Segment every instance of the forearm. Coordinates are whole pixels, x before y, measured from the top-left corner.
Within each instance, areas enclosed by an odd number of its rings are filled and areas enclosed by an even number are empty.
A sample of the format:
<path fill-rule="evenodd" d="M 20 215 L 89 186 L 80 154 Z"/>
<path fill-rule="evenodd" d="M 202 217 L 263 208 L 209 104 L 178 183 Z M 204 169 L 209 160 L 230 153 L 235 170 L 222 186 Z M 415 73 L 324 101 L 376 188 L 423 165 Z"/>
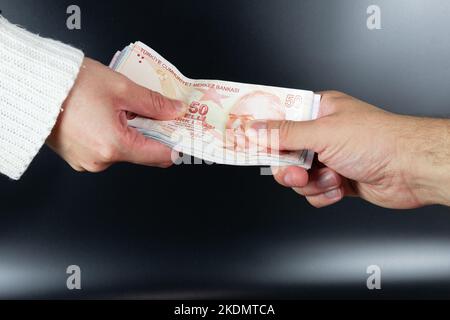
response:
<path fill-rule="evenodd" d="M 83 57 L 83 52 L 53 40 L 42 38 L 12 24 L 0 16 L 0 172 L 14 179 L 19 179 L 41 147 L 50 133 L 59 115 L 61 106 L 68 94 L 78 73 Z"/>
<path fill-rule="evenodd" d="M 404 141 L 403 149 L 406 157 L 405 163 L 412 177 L 410 180 L 412 183 L 411 188 L 414 188 L 418 197 L 426 204 L 440 204 L 450 206 L 450 120 L 446 119 L 433 119 L 408 117 L 409 127 L 407 137 Z"/>

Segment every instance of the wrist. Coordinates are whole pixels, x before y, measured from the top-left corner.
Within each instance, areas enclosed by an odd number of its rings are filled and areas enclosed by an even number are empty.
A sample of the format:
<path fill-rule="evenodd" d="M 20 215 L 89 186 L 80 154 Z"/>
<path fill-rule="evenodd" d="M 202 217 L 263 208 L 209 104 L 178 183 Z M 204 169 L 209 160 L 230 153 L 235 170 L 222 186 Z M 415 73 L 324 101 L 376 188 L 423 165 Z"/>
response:
<path fill-rule="evenodd" d="M 407 131 L 403 136 L 400 149 L 403 159 L 403 172 L 409 187 L 415 195 L 419 203 L 423 205 L 429 205 L 438 204 L 450 206 L 450 120 L 440 119 L 433 119 L 409 117 L 405 117 Z"/>

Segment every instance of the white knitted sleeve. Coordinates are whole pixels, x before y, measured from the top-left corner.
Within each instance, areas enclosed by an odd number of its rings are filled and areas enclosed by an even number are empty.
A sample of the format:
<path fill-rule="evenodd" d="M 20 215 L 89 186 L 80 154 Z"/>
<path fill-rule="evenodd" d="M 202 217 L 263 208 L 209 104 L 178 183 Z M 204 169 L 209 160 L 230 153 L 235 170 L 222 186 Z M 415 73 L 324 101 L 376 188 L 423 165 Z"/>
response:
<path fill-rule="evenodd" d="M 42 38 L 8 22 L 0 15 L 0 172 L 15 180 L 20 178 L 45 142 L 57 120 L 62 105 L 75 81 L 84 57 L 83 52 L 54 40 Z"/>

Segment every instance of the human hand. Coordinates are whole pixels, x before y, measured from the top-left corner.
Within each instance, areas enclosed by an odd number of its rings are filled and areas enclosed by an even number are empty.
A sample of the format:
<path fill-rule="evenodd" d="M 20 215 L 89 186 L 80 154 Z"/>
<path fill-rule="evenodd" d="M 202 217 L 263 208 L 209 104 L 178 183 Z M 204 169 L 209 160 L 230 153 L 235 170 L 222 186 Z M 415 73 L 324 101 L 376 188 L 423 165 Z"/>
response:
<path fill-rule="evenodd" d="M 322 207 L 338 202 L 345 196 L 358 196 L 376 205 L 392 208 L 413 208 L 430 204 L 450 204 L 450 121 L 402 116 L 390 113 L 339 92 L 323 92 L 322 96 L 319 119 L 313 121 L 301 122 L 283 121 L 253 122 L 248 129 L 279 130 L 279 150 L 299 150 L 308 149 L 316 152 L 320 163 L 309 172 L 299 167 L 274 168 L 275 179 L 284 186 L 293 188 L 298 194 L 305 196 L 314 207 Z M 259 135 L 251 134 L 251 138 Z"/>
<path fill-rule="evenodd" d="M 167 120 L 182 116 L 187 111 L 187 106 L 178 101 L 171 100 L 136 84 L 122 75 L 93 60 L 86 58 L 75 83 L 63 106 L 63 110 L 50 136 L 47 140 L 47 144 L 67 162 L 73 168 L 78 171 L 101 172 L 116 162 L 128 162 L 150 166 L 167 167 L 172 164 L 171 155 L 171 149 L 153 140 L 146 138 L 135 129 L 127 126 L 127 118 L 131 114 L 136 114 L 149 118 L 161 120 Z"/>

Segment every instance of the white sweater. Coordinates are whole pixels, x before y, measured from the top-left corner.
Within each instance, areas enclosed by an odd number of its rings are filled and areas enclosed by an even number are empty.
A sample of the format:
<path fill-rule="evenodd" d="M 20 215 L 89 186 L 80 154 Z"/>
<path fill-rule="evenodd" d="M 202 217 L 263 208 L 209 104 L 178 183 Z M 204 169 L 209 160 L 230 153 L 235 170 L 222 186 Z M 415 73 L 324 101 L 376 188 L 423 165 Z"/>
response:
<path fill-rule="evenodd" d="M 57 120 L 62 105 L 72 87 L 77 76 L 84 57 L 83 53 L 79 50 L 53 40 L 40 37 L 10 23 L 0 15 L 0 172 L 15 180 L 20 178 L 45 142 Z"/>

